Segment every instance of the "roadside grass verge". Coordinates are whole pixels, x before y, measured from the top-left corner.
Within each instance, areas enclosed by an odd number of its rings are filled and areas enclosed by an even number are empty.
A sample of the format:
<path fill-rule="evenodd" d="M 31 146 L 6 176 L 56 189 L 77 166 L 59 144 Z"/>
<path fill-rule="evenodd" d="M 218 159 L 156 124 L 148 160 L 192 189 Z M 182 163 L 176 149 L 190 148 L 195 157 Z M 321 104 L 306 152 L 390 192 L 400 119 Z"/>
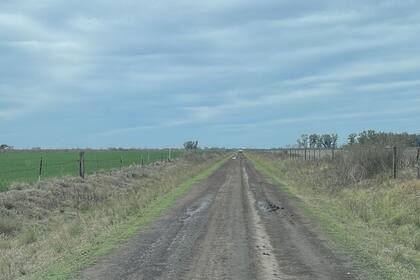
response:
<path fill-rule="evenodd" d="M 218 169 L 227 160 L 225 159 L 212 165 L 197 175 L 189 179 L 176 188 L 172 190 L 168 193 L 162 196 L 157 198 L 145 207 L 136 212 L 125 217 L 124 221 L 110 228 L 108 232 L 104 234 L 99 234 L 94 242 L 90 242 L 74 251 L 70 251 L 63 259 L 52 265 L 44 272 L 39 273 L 30 279 L 51 280 L 68 279 L 73 273 L 93 263 L 99 257 L 105 255 L 129 238 L 147 226 L 155 219 L 163 214 L 165 210 L 169 208 L 178 198 L 182 196 L 194 185 L 205 179 Z"/>
<path fill-rule="evenodd" d="M 72 274 L 93 263 L 99 257 L 109 252 L 129 237 L 148 225 L 154 219 L 163 213 L 176 199 L 184 194 L 195 184 L 206 178 L 221 166 L 228 157 L 222 154 L 193 156 L 170 163 L 161 162 L 147 167 L 134 166 L 123 169 L 88 176 L 84 182 L 77 178 L 66 178 L 47 181 L 34 185 L 19 185 L 14 189 L 0 194 L 0 266 L 0 280 L 20 279 L 68 279 Z"/>
<path fill-rule="evenodd" d="M 420 279 L 420 182 L 413 180 L 391 180 L 387 179 L 369 180 L 343 188 L 339 188 L 333 191 L 327 187 L 322 186 L 323 178 L 316 178 L 320 168 L 329 168 L 322 165 L 318 166 L 311 164 L 273 159 L 260 154 L 253 153 L 247 155 L 257 169 L 289 195 L 296 200 L 305 213 L 318 223 L 323 231 L 327 233 L 336 244 L 351 254 L 365 274 L 366 279 L 379 280 L 411 280 Z"/>

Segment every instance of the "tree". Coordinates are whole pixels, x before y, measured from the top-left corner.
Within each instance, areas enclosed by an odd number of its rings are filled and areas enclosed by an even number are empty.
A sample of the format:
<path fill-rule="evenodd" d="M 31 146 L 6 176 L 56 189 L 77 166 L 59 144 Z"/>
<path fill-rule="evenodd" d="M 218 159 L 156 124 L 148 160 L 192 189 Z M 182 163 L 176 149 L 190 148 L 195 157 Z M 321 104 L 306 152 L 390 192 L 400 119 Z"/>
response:
<path fill-rule="evenodd" d="M 331 133 L 332 145 L 331 143 L 332 147 L 333 148 L 337 148 L 338 138 L 338 134 L 333 133 L 332 135 Z"/>
<path fill-rule="evenodd" d="M 379 144 L 378 141 L 378 139 L 376 131 L 372 130 L 367 130 L 369 131 L 364 131 L 360 133 L 359 134 L 358 140 L 360 144 Z"/>
<path fill-rule="evenodd" d="M 318 135 L 318 137 L 316 145 L 317 148 L 322 148 L 323 147 L 323 143 L 322 136 L 320 135 Z"/>
<path fill-rule="evenodd" d="M 351 133 L 348 137 L 348 144 L 351 145 L 355 144 L 357 140 L 357 134 L 355 133 Z"/>
<path fill-rule="evenodd" d="M 185 150 L 197 150 L 198 146 L 198 141 L 188 141 L 184 143 L 184 146 Z"/>
<path fill-rule="evenodd" d="M 329 134 L 325 134 L 321 136 L 321 142 L 324 148 L 331 148 L 333 143 L 333 139 L 331 135 Z"/>
<path fill-rule="evenodd" d="M 319 135 L 317 134 L 311 134 L 309 137 L 309 144 L 310 148 L 315 148 L 317 145 L 319 141 Z"/>
<path fill-rule="evenodd" d="M 11 146 L 5 144 L 1 144 L 0 146 L 0 150 L 8 150 L 12 148 Z"/>
<path fill-rule="evenodd" d="M 299 148 L 307 148 L 308 146 L 308 135 L 306 134 L 302 134 L 300 138 L 297 141 Z"/>

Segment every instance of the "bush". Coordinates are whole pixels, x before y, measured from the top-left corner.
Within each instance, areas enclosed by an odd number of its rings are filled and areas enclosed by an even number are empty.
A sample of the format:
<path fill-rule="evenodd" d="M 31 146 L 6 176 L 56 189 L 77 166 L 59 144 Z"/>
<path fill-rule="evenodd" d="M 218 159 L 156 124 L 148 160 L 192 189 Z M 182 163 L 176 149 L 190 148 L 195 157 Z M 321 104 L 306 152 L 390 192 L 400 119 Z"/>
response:
<path fill-rule="evenodd" d="M 392 150 L 386 148 L 382 146 L 366 145 L 352 145 L 345 148 L 343 152 L 337 155 L 335 162 L 336 175 L 342 178 L 342 184 L 346 184 L 360 182 L 361 180 L 374 178 L 382 174 L 391 172 L 393 163 L 393 159 Z"/>

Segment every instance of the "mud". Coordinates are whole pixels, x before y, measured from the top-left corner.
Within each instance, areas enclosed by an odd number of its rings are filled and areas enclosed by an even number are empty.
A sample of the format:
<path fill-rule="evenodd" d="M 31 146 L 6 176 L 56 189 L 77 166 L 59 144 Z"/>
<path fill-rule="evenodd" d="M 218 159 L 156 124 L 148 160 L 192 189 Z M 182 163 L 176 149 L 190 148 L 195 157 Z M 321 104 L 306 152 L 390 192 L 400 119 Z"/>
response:
<path fill-rule="evenodd" d="M 169 210 L 166 215 L 154 222 L 150 228 L 140 233 L 110 255 L 103 258 L 95 265 L 79 273 L 75 279 L 202 279 L 322 279 L 358 279 L 350 259 L 333 249 L 328 241 L 310 221 L 304 217 L 289 198 L 276 186 L 269 184 L 242 155 L 230 160 L 205 181 L 195 187 Z"/>

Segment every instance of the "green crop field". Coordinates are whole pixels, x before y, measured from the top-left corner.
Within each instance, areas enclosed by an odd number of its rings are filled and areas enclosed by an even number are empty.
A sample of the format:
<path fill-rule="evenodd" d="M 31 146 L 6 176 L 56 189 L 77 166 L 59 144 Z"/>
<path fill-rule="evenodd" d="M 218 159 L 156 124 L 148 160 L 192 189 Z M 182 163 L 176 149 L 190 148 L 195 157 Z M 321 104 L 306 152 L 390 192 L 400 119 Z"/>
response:
<path fill-rule="evenodd" d="M 9 151 L 0 153 L 0 190 L 6 190 L 12 182 L 36 182 L 39 178 L 40 161 L 42 157 L 42 170 L 41 179 L 64 176 L 78 176 L 79 172 L 79 152 L 74 150 L 69 151 Z M 90 150 L 85 152 L 85 166 L 86 174 L 91 174 L 97 171 L 123 167 L 135 164 L 141 164 L 142 162 L 146 165 L 156 161 L 169 159 L 169 150 Z M 183 150 L 171 150 L 171 158 L 176 158 L 182 154 Z"/>

